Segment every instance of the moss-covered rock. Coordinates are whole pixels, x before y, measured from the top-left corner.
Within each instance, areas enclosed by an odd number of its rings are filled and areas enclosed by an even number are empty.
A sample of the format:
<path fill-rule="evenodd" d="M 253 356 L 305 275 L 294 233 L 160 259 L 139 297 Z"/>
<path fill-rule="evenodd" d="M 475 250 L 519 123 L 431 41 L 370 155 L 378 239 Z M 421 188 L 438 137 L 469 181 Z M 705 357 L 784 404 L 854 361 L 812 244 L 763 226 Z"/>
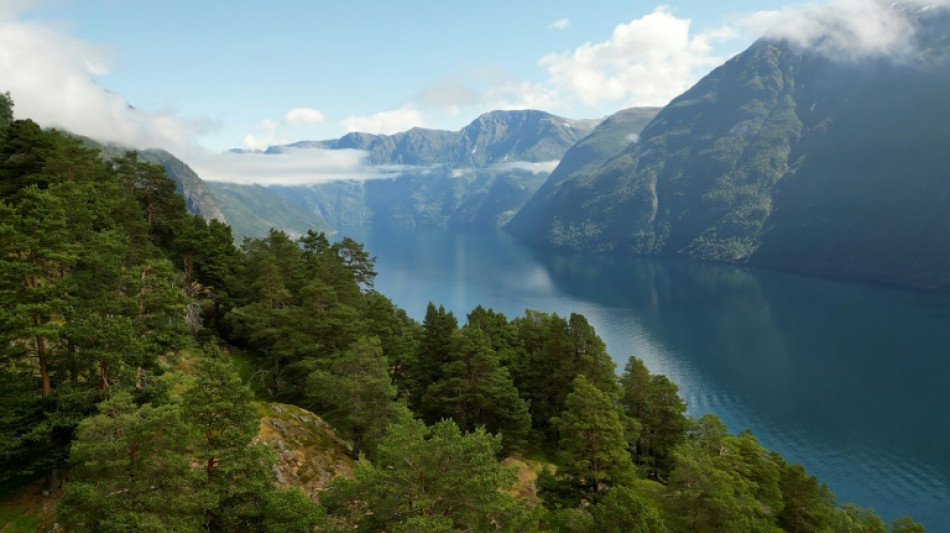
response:
<path fill-rule="evenodd" d="M 277 456 L 275 468 L 279 485 L 283 488 L 298 487 L 315 501 L 328 482 L 338 476 L 351 476 L 355 460 L 351 445 L 339 438 L 328 424 L 312 412 L 292 405 L 273 403 L 264 403 L 259 406 L 260 431 L 255 440 L 264 443 L 273 448 Z"/>

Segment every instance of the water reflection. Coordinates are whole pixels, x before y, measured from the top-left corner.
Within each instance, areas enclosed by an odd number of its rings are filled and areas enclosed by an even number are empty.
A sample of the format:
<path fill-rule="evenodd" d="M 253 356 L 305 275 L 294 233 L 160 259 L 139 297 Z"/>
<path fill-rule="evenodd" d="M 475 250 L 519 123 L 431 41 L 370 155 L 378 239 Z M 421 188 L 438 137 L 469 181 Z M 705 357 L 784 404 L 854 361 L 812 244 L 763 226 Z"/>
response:
<path fill-rule="evenodd" d="M 620 369 L 631 354 L 643 359 L 652 371 L 665 373 L 679 385 L 693 415 L 715 412 L 735 431 L 749 427 L 767 447 L 777 449 L 828 483 L 841 500 L 873 507 L 889 519 L 911 513 L 931 531 L 949 530 L 944 519 L 950 504 L 950 421 L 944 410 L 950 403 L 950 301 L 948 297 L 859 286 L 744 268 L 659 260 L 537 253 L 497 233 L 458 234 L 442 230 L 359 230 L 352 234 L 379 258 L 377 287 L 419 320 L 429 300 L 441 303 L 461 317 L 480 303 L 515 317 L 529 307 L 564 315 L 574 311 L 584 313 L 603 338 Z"/>

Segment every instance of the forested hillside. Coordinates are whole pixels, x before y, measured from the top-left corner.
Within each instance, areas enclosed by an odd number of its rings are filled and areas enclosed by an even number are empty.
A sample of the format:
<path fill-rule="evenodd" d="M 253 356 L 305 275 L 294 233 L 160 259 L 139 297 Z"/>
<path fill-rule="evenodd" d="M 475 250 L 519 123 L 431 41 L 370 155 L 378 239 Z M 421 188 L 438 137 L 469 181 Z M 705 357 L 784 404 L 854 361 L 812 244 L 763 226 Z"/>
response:
<path fill-rule="evenodd" d="M 54 512 L 31 523 L 38 530 L 117 532 L 138 531 L 560 531 L 725 532 L 808 531 L 915 532 L 923 529 L 905 517 L 887 527 L 875 513 L 850 504 L 838 506 L 826 485 L 759 445 L 751 433 L 732 434 L 713 416 L 690 420 L 675 385 L 632 357 L 619 376 L 602 342 L 582 315 L 565 317 L 530 310 L 512 320 L 489 309 L 476 308 L 463 320 L 433 304 L 420 325 L 373 289 L 375 260 L 359 243 L 347 238 L 334 242 L 312 231 L 296 240 L 277 230 L 235 248 L 228 226 L 190 214 L 161 167 L 140 161 L 134 152 L 109 161 L 75 139 L 13 117 L 8 97 L 0 108 L 0 495 L 43 479 L 44 499 L 57 502 Z M 311 471 L 331 469 L 318 454 L 297 459 L 282 439 L 275 449 L 256 439 L 262 415 L 273 428 L 285 429 L 272 402 L 292 403 L 325 418 L 357 459 L 351 474 L 342 471 L 312 500 L 298 488 L 280 489 L 278 458 L 313 463 Z M 539 465 L 530 473 L 507 464 Z"/>
<path fill-rule="evenodd" d="M 227 221 L 217 200 L 210 190 L 208 184 L 202 181 L 192 168 L 169 152 L 162 149 L 147 149 L 138 153 L 138 159 L 142 161 L 156 164 L 162 166 L 167 176 L 175 182 L 177 191 L 185 200 L 188 210 L 203 217 L 206 221 L 215 220 L 222 222 Z M 98 150 L 106 159 L 115 159 L 120 157 L 130 150 L 128 147 L 120 146 L 113 143 L 103 143 L 85 137 L 81 137 L 84 146 Z"/>

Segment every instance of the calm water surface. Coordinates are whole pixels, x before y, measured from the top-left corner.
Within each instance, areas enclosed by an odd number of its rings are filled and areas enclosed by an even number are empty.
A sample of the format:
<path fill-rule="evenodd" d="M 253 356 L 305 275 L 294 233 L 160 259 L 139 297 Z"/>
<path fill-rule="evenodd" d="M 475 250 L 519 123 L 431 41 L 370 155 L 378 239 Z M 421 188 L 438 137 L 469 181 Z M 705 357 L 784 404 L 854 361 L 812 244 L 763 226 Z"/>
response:
<path fill-rule="evenodd" d="M 562 314 L 583 313 L 594 326 L 621 370 L 631 354 L 642 359 L 651 371 L 665 374 L 678 384 L 692 416 L 716 413 L 735 432 L 750 428 L 764 446 L 778 451 L 827 483 L 842 503 L 850 501 L 877 511 L 888 521 L 908 513 L 932 532 L 950 532 L 950 325 L 950 297 L 861 286 L 751 269 L 634 258 L 619 259 L 543 254 L 523 247 L 502 233 L 461 233 L 440 229 L 406 230 L 355 228 L 340 232 L 360 240 L 377 259 L 376 288 L 420 321 L 429 301 L 444 305 L 461 319 L 479 304 L 517 317 L 527 308 Z"/>

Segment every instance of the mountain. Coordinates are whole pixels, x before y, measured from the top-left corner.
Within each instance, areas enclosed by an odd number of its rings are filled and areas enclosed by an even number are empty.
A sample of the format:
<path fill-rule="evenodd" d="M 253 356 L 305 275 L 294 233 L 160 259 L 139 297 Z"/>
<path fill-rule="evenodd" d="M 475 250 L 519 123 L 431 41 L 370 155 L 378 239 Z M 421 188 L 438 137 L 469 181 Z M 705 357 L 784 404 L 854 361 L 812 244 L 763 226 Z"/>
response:
<path fill-rule="evenodd" d="M 160 149 L 145 149 L 137 152 L 140 160 L 159 165 L 163 167 L 166 174 L 175 181 L 177 192 L 185 199 L 188 210 L 193 213 L 201 216 L 206 220 L 215 220 L 226 222 L 226 218 L 217 200 L 208 187 L 193 170 L 185 163 L 166 150 Z M 110 159 L 120 157 L 132 148 L 113 143 L 105 143 L 81 136 L 75 136 L 81 139 L 85 146 L 100 150 L 103 156 Z"/>
<path fill-rule="evenodd" d="M 297 150 L 360 150 L 366 152 L 366 169 L 383 168 L 391 177 L 360 180 L 338 180 L 320 184 L 293 186 L 269 186 L 268 190 L 298 204 L 334 226 L 373 224 L 392 224 L 402 226 L 500 227 L 507 222 L 533 194 L 568 149 L 593 130 L 597 120 L 572 120 L 533 110 L 517 111 L 495 111 L 484 114 L 459 131 L 446 131 L 417 128 L 391 135 L 351 133 L 334 140 L 300 142 L 268 148 L 265 153 L 275 156 Z"/>
<path fill-rule="evenodd" d="M 308 229 L 329 232 L 333 228 L 320 216 L 276 194 L 267 188 L 257 185 L 240 185 L 210 181 L 205 183 L 218 199 L 236 240 L 246 237 L 262 238 L 273 228 L 281 230 L 295 237 L 305 234 Z"/>
<path fill-rule="evenodd" d="M 532 162 L 545 162 L 559 159 L 570 146 L 591 131 L 598 121 L 592 120 L 571 120 L 534 110 L 516 111 L 493 111 L 482 115 L 458 132 L 415 128 L 391 135 L 378 135 L 363 133 L 350 133 L 338 139 L 326 141 L 304 141 L 288 145 L 269 147 L 266 153 L 279 153 L 291 148 L 355 149 L 368 151 L 368 163 L 374 165 L 398 165 L 421 166 L 444 165 L 452 168 L 467 167 L 485 167 L 492 164 L 517 161 Z"/>
<path fill-rule="evenodd" d="M 405 169 L 397 177 L 382 179 L 339 181 L 307 186 L 268 186 L 272 192 L 298 204 L 335 226 L 349 226 L 387 224 L 402 227 L 432 226 L 449 227 L 485 227 L 498 228 L 505 224 L 543 182 L 548 173 L 511 167 L 505 168 L 455 168 L 439 165 L 418 169 Z"/>
<path fill-rule="evenodd" d="M 162 166 L 168 176 L 176 182 L 178 192 L 185 198 L 186 205 L 190 212 L 201 215 L 205 220 L 215 219 L 223 222 L 227 221 L 219 203 L 207 185 L 189 166 L 169 152 L 161 149 L 147 149 L 139 153 L 139 158 Z"/>
<path fill-rule="evenodd" d="M 775 40 L 761 40 L 714 71 L 668 105 L 644 129 L 638 139 L 622 147 L 616 136 L 599 139 L 611 126 L 609 118 L 586 141 L 597 154 L 584 159 L 567 156 L 540 190 L 507 226 L 512 233 L 532 244 L 586 251 L 608 251 L 749 264 L 828 277 L 919 287 L 950 288 L 950 169 L 950 52 L 945 29 L 950 23 L 947 8 L 914 12 L 916 53 L 899 58 L 835 59 L 822 52 Z"/>
<path fill-rule="evenodd" d="M 552 173 L 539 189 L 522 208 L 514 219 L 508 224 L 507 229 L 513 233 L 529 233 L 532 222 L 542 216 L 545 210 L 550 209 L 547 205 L 548 201 L 565 182 L 583 181 L 585 175 L 598 168 L 623 149 L 639 141 L 640 134 L 644 128 L 659 112 L 660 108 L 639 107 L 623 110 L 610 116 L 597 125 L 593 132 L 570 148 Z M 569 203 L 570 197 L 565 197 L 564 200 Z"/>

